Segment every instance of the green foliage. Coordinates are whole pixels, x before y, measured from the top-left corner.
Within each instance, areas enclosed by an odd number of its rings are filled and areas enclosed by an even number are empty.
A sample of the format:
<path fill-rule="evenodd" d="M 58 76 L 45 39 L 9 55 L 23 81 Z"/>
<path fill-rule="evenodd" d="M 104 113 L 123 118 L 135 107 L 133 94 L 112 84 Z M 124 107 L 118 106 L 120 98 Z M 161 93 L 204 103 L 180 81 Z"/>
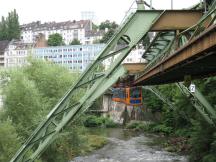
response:
<path fill-rule="evenodd" d="M 19 22 L 18 17 L 18 13 L 17 15 L 15 8 L 14 11 L 13 11 L 9 13 L 7 18 L 8 28 L 8 36 L 9 40 L 12 40 L 13 38 L 18 39 L 20 38 L 21 31 L 20 30 Z"/>
<path fill-rule="evenodd" d="M 114 122 L 114 121 L 109 118 L 104 118 L 104 124 L 106 128 L 113 128 L 119 126 L 115 123 Z"/>
<path fill-rule="evenodd" d="M 17 15 L 15 8 L 13 11 L 9 12 L 7 17 L 6 18 L 2 17 L 0 24 L 0 40 L 6 40 L 19 39 L 20 37 L 21 32 L 19 24 L 19 20 L 18 13 Z"/>
<path fill-rule="evenodd" d="M 103 36 L 101 40 L 100 39 L 100 43 L 107 43 L 114 34 L 115 33 L 115 29 L 109 29 Z"/>
<path fill-rule="evenodd" d="M 43 160 L 47 162 L 64 162 L 69 161 L 75 157 L 73 156 L 76 156 L 82 154 L 82 151 L 86 149 L 87 149 L 85 144 L 87 141 L 86 137 L 84 136 L 79 136 L 85 133 L 83 131 L 81 127 L 72 126 L 74 127 L 69 127 L 71 128 L 69 129 L 73 131 L 67 131 L 66 132 L 61 134 L 51 145 L 45 152 L 42 157 Z M 51 155 L 53 156 L 50 156 Z"/>
<path fill-rule="evenodd" d="M 102 119 L 98 117 L 91 115 L 92 116 L 88 116 L 84 122 L 84 126 L 89 127 L 98 127 L 102 125 L 103 123 Z"/>
<path fill-rule="evenodd" d="M 118 26 L 119 25 L 114 22 L 110 22 L 109 20 L 105 20 L 107 21 L 103 22 L 99 25 L 99 29 L 102 30 L 108 30 L 103 36 L 101 40 L 100 39 L 100 43 L 107 43 L 109 40 L 114 34 L 116 29 L 117 29 Z"/>
<path fill-rule="evenodd" d="M 163 111 L 162 110 L 162 106 L 160 105 L 163 105 L 162 101 L 157 98 L 153 93 L 147 90 L 143 90 L 143 96 L 144 96 L 143 100 L 144 102 L 147 106 L 149 110 L 151 110 L 152 113 L 159 112 Z"/>
<path fill-rule="evenodd" d="M 9 40 L 8 35 L 8 30 L 7 23 L 4 17 L 2 17 L 0 24 L 0 40 Z"/>
<path fill-rule="evenodd" d="M 161 124 L 155 125 L 151 124 L 153 125 L 149 126 L 150 131 L 156 133 L 162 133 L 167 135 L 171 135 L 169 134 L 173 133 L 173 128 L 171 127 L 166 126 L 165 124 Z"/>
<path fill-rule="evenodd" d="M 71 43 L 69 44 L 72 45 L 81 45 L 81 42 L 77 39 L 73 39 Z"/>
<path fill-rule="evenodd" d="M 216 161 L 216 157 L 215 154 L 209 154 L 205 156 L 204 157 L 202 161 L 203 162 L 215 162 Z"/>
<path fill-rule="evenodd" d="M 143 122 L 138 121 L 135 121 L 128 123 L 126 126 L 127 129 L 131 129 L 137 131 L 143 131 L 144 129 L 144 131 L 149 129 L 149 127 L 150 123 L 146 122 L 145 123 Z"/>
<path fill-rule="evenodd" d="M 99 29 L 101 30 L 110 29 L 116 29 L 118 26 L 119 25 L 115 23 L 117 22 L 112 21 L 114 22 L 112 22 L 108 20 L 105 21 L 100 23 L 102 24 L 99 25 Z"/>
<path fill-rule="evenodd" d="M 99 28 L 96 24 L 92 23 L 92 28 L 93 30 L 97 30 Z"/>
<path fill-rule="evenodd" d="M 209 126 L 209 124 L 202 120 L 204 119 L 200 118 L 200 120 L 196 121 L 195 119 L 193 122 L 193 130 L 191 133 L 191 139 L 190 141 L 192 146 L 191 155 L 191 161 L 205 161 L 203 160 L 204 158 L 206 162 L 207 161 L 210 159 L 212 159 L 210 155 L 212 154 L 216 155 L 216 146 L 215 148 L 216 139 L 215 132 L 216 134 L 215 128 Z"/>
<path fill-rule="evenodd" d="M 40 122 L 66 91 L 73 83 L 77 79 L 78 75 L 75 74 L 73 75 L 65 68 L 52 64 L 48 64 L 42 61 L 29 59 L 29 65 L 18 69 L 13 69 L 7 72 L 1 72 L 0 75 L 4 78 L 6 74 L 10 77 L 10 81 L 4 88 L 3 93 L 5 97 L 4 104 L 4 112 L 1 116 L 1 119 L 5 121 L 9 118 L 11 119 L 12 123 L 15 127 L 15 133 L 11 131 L 14 135 L 18 134 L 19 139 L 22 144 Z M 56 155 L 56 159 L 60 162 L 64 162 L 66 159 L 70 159 L 69 153 L 62 158 L 62 161 L 60 160 L 62 152 L 58 150 L 58 145 L 53 144 L 48 152 L 51 154 Z M 61 145 L 61 149 L 65 150 L 69 150 L 73 149 L 72 145 L 69 146 L 69 141 L 74 144 L 72 139 L 68 137 L 59 141 L 63 142 Z M 47 157 L 42 160 L 46 161 L 53 161 Z M 5 151 L 13 149 L 9 144 L 8 147 Z M 79 145 L 84 141 L 80 142 L 80 140 L 76 139 L 79 143 Z M 6 154 L 1 155 L 5 158 L 7 158 Z M 0 131 L 0 136 L 2 135 L 2 131 Z M 79 134 L 75 136 L 79 138 Z M 18 149 L 14 147 L 15 151 Z M 82 95 L 81 91 L 79 95 Z"/>
<path fill-rule="evenodd" d="M 87 138 L 88 142 L 87 140 L 88 144 L 89 150 L 90 151 L 101 148 L 103 146 L 107 143 L 107 142 L 106 138 L 100 136 L 94 135 L 88 135 Z"/>
<path fill-rule="evenodd" d="M 5 96 L 4 106 L 7 117 L 8 116 L 12 119 L 13 123 L 14 124 L 19 135 L 23 138 L 27 138 L 30 134 L 33 128 L 32 126 L 35 125 L 35 121 L 38 116 L 40 108 L 41 109 L 43 109 L 43 106 L 40 101 L 41 99 L 38 91 L 35 86 L 34 82 L 30 81 L 23 73 L 24 72 L 20 71 L 15 70 L 11 72 L 11 80 L 4 91 Z"/>
<path fill-rule="evenodd" d="M 0 78 L 10 77 L 10 81 L 5 85 L 3 93 L 5 97 L 4 104 L 4 113 L 0 113 L 0 117 L 4 124 L 0 124 L 0 152 L 4 154 L 0 154 L 0 161 L 8 161 L 14 155 L 21 143 L 23 143 L 35 128 L 47 114 L 50 110 L 68 89 L 77 79 L 79 75 L 74 73 L 72 75 L 70 71 L 63 67 L 42 61 L 29 58 L 29 64 L 24 67 L 17 69 L 13 69 L 6 72 L 1 70 L 0 74 Z M 83 117 L 82 117 L 72 125 L 67 126 L 58 138 L 44 153 L 42 157 L 43 162 L 61 162 L 70 161 L 74 157 L 86 153 L 102 146 L 106 143 L 106 139 L 96 136 L 92 136 L 87 133 L 82 123 Z M 110 127 L 114 125 L 110 119 L 101 119 L 102 124 Z M 83 95 L 83 90 L 80 90 L 75 97 L 71 98 L 71 103 L 77 102 L 75 101 Z M 6 121 L 9 117 L 11 121 Z M 3 148 L 2 145 L 6 145 Z"/>
<path fill-rule="evenodd" d="M 27 75 L 29 79 L 30 80 L 34 81 L 38 90 L 42 97 L 44 103 L 47 108 L 48 112 L 51 109 L 67 90 L 77 79 L 79 75 L 75 73 L 72 75 L 69 70 L 63 67 L 54 64 L 50 64 L 44 63 L 45 62 L 39 60 L 29 59 L 29 61 L 30 65 L 25 67 L 24 70 L 25 75 Z"/>
<path fill-rule="evenodd" d="M 68 127 L 68 131 L 66 133 L 62 133 L 58 138 L 57 140 L 53 142 L 43 155 L 42 159 L 47 162 L 64 162 L 69 161 L 75 157 L 75 156 L 82 155 L 99 148 L 103 146 L 107 143 L 107 140 L 103 137 L 95 135 L 88 134 L 88 132 L 82 127 L 72 126 L 74 127 Z"/>
<path fill-rule="evenodd" d="M 59 46 L 64 44 L 64 42 L 61 34 L 57 33 L 50 35 L 49 36 L 48 41 L 48 45 L 51 46 Z"/>
<path fill-rule="evenodd" d="M 117 127 L 117 124 L 113 122 L 110 118 L 104 117 L 99 117 L 92 115 L 90 115 L 85 118 L 87 119 L 85 119 L 83 124 L 85 125 L 83 126 L 90 127 L 105 127 L 110 128 Z"/>
<path fill-rule="evenodd" d="M 16 152 L 19 147 L 20 147 L 20 143 L 16 130 L 12 124 L 13 123 L 9 120 L 5 120 L 7 121 L 0 121 L 0 160 L 1 162 L 5 162 L 9 161 Z"/>
<path fill-rule="evenodd" d="M 144 91 L 144 101 L 146 104 L 148 109 L 155 113 L 161 113 L 162 119 L 157 123 L 151 124 L 147 127 L 144 127 L 144 130 L 147 130 L 151 132 L 162 133 L 168 136 L 175 136 L 186 139 L 186 145 L 182 146 L 184 151 L 184 146 L 188 150 L 190 150 L 190 161 L 203 162 L 211 162 L 215 161 L 216 155 L 216 132 L 215 128 L 209 125 L 203 118 L 196 109 L 192 106 L 188 97 L 183 95 L 177 87 L 173 84 L 158 86 L 157 87 L 163 95 L 164 95 L 175 105 L 176 109 L 171 110 L 168 106 L 160 101 L 153 95 L 148 91 Z M 193 81 L 199 89 L 204 95 L 207 99 L 212 105 L 216 105 L 216 95 L 215 91 L 216 77 L 212 77 L 204 80 L 197 80 Z"/>
<path fill-rule="evenodd" d="M 174 132 L 175 136 L 182 137 L 186 137 L 187 138 L 191 137 L 191 130 L 192 132 L 191 127 L 188 128 L 181 128 L 175 131 Z"/>

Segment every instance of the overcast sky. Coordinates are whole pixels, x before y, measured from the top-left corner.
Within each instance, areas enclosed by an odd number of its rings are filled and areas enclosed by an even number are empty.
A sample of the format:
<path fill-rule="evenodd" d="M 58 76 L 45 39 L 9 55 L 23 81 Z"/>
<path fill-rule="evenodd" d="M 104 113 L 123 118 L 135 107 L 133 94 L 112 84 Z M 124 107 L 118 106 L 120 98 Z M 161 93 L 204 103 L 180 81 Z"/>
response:
<path fill-rule="evenodd" d="M 57 22 L 61 21 L 74 20 L 81 20 L 81 11 L 94 11 L 97 17 L 97 21 L 100 22 L 108 19 L 120 23 L 129 7 L 130 7 L 134 0 L 0 0 L 0 16 L 7 16 L 7 13 L 15 8 L 18 12 L 19 18 L 21 24 L 39 20 L 43 22 L 51 21 L 55 21 Z M 201 0 L 174 0 L 174 8 L 179 9 L 188 7 L 200 1 Z M 153 6 L 158 9 L 170 8 L 170 0 L 153 0 Z M 146 1 L 149 2 L 149 0 Z"/>

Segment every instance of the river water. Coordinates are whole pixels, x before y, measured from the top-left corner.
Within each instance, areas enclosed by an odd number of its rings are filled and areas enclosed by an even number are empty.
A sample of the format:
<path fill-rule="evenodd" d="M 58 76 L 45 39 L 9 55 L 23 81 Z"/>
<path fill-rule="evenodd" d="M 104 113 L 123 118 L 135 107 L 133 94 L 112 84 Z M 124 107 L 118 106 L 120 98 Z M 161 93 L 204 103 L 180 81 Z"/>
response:
<path fill-rule="evenodd" d="M 90 154 L 86 156 L 77 157 L 70 162 L 188 162 L 187 158 L 185 156 L 181 156 L 173 153 L 170 153 L 164 150 L 158 146 L 152 145 L 153 141 L 156 140 L 156 137 L 152 137 L 149 135 L 133 133 L 134 132 L 125 131 L 121 129 L 113 129 L 97 130 L 93 129 L 95 130 L 89 130 L 94 134 L 101 134 L 105 135 L 108 139 L 109 143 L 102 148 L 93 152 Z"/>

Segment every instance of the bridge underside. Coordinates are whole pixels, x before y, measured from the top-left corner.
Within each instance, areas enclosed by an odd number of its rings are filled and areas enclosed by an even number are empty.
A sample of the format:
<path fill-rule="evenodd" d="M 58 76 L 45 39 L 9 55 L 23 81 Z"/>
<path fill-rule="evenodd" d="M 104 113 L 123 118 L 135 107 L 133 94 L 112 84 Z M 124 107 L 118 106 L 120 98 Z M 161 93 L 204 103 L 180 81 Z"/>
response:
<path fill-rule="evenodd" d="M 185 75 L 189 75 L 193 78 L 200 78 L 204 77 L 213 76 L 216 74 L 216 26 L 213 26 L 198 37 L 187 44 L 163 61 L 162 61 L 152 68 L 146 72 L 140 77 L 135 81 L 135 85 L 152 85 L 168 83 L 175 82 L 183 81 Z"/>

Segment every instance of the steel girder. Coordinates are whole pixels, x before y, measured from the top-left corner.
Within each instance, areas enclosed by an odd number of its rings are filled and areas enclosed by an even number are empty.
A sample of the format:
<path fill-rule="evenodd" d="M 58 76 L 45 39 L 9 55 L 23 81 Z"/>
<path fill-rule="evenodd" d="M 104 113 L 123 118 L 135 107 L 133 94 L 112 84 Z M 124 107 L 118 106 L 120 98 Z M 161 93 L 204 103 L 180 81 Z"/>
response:
<path fill-rule="evenodd" d="M 175 32 L 173 31 L 170 31 L 166 32 L 159 32 L 154 38 L 150 44 L 147 48 L 145 52 L 142 57 L 149 61 L 145 69 L 145 71 L 147 70 L 155 64 L 159 62 L 165 57 L 167 57 L 167 55 L 166 55 L 171 47 L 172 47 L 175 37 Z"/>
<path fill-rule="evenodd" d="M 14 157 L 12 158 L 10 162 L 32 162 L 39 157 L 52 142 L 57 138 L 59 134 L 68 123 L 74 120 L 82 113 L 91 106 L 96 99 L 100 96 L 119 79 L 119 77 L 123 76 L 126 72 L 121 65 L 121 63 L 136 45 L 147 33 L 150 29 L 153 24 L 160 16 L 161 12 L 154 12 L 146 13 L 142 12 L 144 7 L 138 6 L 138 10 L 127 18 L 123 25 L 119 28 L 115 34 L 97 57 L 95 61 L 91 64 L 88 67 L 78 80 L 75 85 L 73 85 L 52 110 L 18 151 Z M 114 56 L 115 56 L 113 63 L 109 65 L 108 69 L 103 71 L 99 69 L 103 61 Z M 119 40 L 123 40 L 125 43 L 123 48 L 118 48 Z M 79 92 L 83 90 L 83 88 L 85 92 L 84 96 L 79 96 Z M 72 103 L 72 98 L 78 98 L 76 102 Z M 99 71 L 103 72 L 99 75 L 95 75 L 95 73 L 101 72 Z"/>
<path fill-rule="evenodd" d="M 176 83 L 177 86 L 181 91 L 183 95 L 187 96 L 189 99 L 191 103 L 203 117 L 208 123 L 216 127 L 216 112 L 215 110 L 198 89 L 197 87 L 194 93 L 189 90 L 183 83 Z"/>
<path fill-rule="evenodd" d="M 169 106 L 169 108 L 173 110 L 176 109 L 176 108 L 168 98 L 167 100 L 167 96 L 166 98 L 155 86 L 143 86 L 143 89 L 149 90 L 150 91 L 156 95 L 159 99 Z"/>
<path fill-rule="evenodd" d="M 216 125 L 215 121 L 216 117 L 216 112 L 214 109 L 201 93 L 200 93 L 198 89 L 197 88 L 195 93 L 191 93 L 182 83 L 177 83 L 177 85 L 181 90 L 183 94 L 187 96 L 190 100 L 192 104 L 204 118 L 209 124 Z M 146 58 L 149 62 L 146 67 L 144 73 L 154 66 L 156 62 L 157 63 L 160 62 L 160 57 L 164 55 L 165 55 L 166 58 L 168 56 L 170 51 L 169 50 L 173 44 L 175 40 L 175 36 L 171 37 L 170 41 L 168 46 L 166 44 L 156 42 L 159 41 L 163 40 L 163 37 L 162 39 L 158 38 L 160 37 L 159 33 L 153 40 L 148 47 L 146 51 L 142 57 Z M 178 37 L 181 41 L 182 45 L 183 45 L 194 38 L 196 36 L 204 29 L 215 23 L 216 15 L 216 1 L 214 1 L 208 12 L 200 19 L 200 21 L 190 28 L 187 29 L 178 35 Z M 189 40 L 183 35 L 189 33 L 194 30 L 194 32 L 192 32 L 192 37 L 191 35 Z M 150 90 L 156 94 L 160 99 L 162 97 L 161 96 L 158 91 L 154 91 L 154 90 L 150 88 Z M 161 50 L 150 50 L 153 48 L 160 49 Z M 162 100 L 166 103 L 170 103 L 168 102 L 162 98 Z M 165 49 L 163 54 L 161 49 Z M 138 78 L 141 76 L 139 75 L 136 77 Z M 168 32 L 164 32 L 168 34 L 170 33 Z"/>
<path fill-rule="evenodd" d="M 168 98 L 159 91 L 159 89 L 158 89 L 154 86 L 143 86 L 143 89 L 149 90 L 150 91 L 157 96 L 157 98 L 161 100 L 161 101 L 167 105 L 170 110 L 176 110 L 177 108 Z M 189 118 L 184 112 L 180 111 L 179 113 L 178 111 L 179 115 L 180 115 L 185 119 L 189 121 L 190 121 Z"/>

